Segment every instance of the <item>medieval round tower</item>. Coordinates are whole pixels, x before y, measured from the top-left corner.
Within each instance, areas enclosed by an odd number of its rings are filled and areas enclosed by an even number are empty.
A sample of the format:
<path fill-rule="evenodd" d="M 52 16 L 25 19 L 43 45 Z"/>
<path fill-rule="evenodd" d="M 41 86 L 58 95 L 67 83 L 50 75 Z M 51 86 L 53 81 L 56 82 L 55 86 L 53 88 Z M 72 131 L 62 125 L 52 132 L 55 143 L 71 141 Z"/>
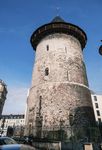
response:
<path fill-rule="evenodd" d="M 85 47 L 87 39 L 85 32 L 77 26 L 66 22 L 61 18 L 57 16 L 51 22 L 40 27 L 32 34 L 31 38 L 31 42 L 32 46 L 36 52 L 35 63 L 32 78 L 32 84 L 31 88 L 29 92 L 28 103 L 28 118 L 27 125 L 29 129 L 29 134 L 33 132 L 33 135 L 43 136 L 43 131 L 45 128 L 48 132 L 50 131 L 57 130 L 62 125 L 64 130 L 64 128 L 72 126 L 78 129 L 78 128 L 90 126 L 94 119 L 91 101 L 91 96 L 90 91 L 88 87 L 88 83 L 85 66 L 83 59 L 83 48 Z"/>

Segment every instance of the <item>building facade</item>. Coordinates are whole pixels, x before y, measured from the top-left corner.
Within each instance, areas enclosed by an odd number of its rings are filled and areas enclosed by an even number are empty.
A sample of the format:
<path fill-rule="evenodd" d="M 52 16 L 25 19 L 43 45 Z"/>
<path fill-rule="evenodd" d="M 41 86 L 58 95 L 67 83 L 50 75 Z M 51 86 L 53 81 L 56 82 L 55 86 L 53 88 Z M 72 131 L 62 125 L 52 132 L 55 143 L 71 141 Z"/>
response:
<path fill-rule="evenodd" d="M 29 92 L 28 101 L 27 99 L 28 107 L 28 117 L 27 128 L 28 134 L 32 134 L 39 137 L 48 136 L 49 133 L 56 132 L 62 127 L 65 135 L 68 136 L 68 128 L 66 131 L 66 127 L 73 127 L 74 133 L 75 131 L 74 129 L 85 128 L 91 125 L 94 120 L 94 115 L 92 107 L 91 96 L 90 91 L 88 87 L 88 83 L 85 66 L 83 58 L 83 48 L 85 47 L 87 39 L 85 32 L 77 26 L 66 22 L 59 17 L 55 17 L 51 22 L 40 27 L 32 34 L 31 38 L 31 42 L 32 46 L 36 52 L 35 63 L 32 78 L 32 84 Z M 48 134 L 44 135 L 45 128 Z"/>
<path fill-rule="evenodd" d="M 5 83 L 1 80 L 0 81 L 0 115 L 1 117 L 4 105 L 6 99 L 7 91 L 7 87 Z"/>
<path fill-rule="evenodd" d="M 2 115 L 0 122 L 0 124 L 1 134 L 6 136 L 6 135 L 10 136 L 8 135 L 12 136 L 20 136 L 20 134 L 24 134 L 22 136 L 24 135 L 25 122 L 25 118 L 24 114 L 15 115 L 9 114 L 11 115 Z M 10 129 L 12 133 L 11 134 L 11 135 L 8 133 L 6 132 L 9 132 Z"/>
<path fill-rule="evenodd" d="M 100 94 L 91 94 L 93 107 L 94 111 L 95 119 L 97 123 L 102 123 L 102 95 Z"/>

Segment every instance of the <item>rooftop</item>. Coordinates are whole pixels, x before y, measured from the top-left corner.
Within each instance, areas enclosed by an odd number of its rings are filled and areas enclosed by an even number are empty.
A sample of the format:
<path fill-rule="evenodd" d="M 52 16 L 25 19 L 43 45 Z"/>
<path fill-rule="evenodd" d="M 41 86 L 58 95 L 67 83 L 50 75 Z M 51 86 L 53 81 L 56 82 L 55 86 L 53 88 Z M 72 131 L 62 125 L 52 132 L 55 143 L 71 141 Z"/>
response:
<path fill-rule="evenodd" d="M 3 80 L 0 79 L 0 83 L 5 86 L 6 86 L 6 85 Z"/>
<path fill-rule="evenodd" d="M 51 22 L 65 22 L 60 16 L 56 16 Z"/>
<path fill-rule="evenodd" d="M 71 35 L 78 39 L 80 42 L 82 49 L 85 47 L 87 41 L 87 37 L 84 31 L 79 27 L 75 25 L 64 21 L 60 16 L 56 16 L 50 23 L 46 24 L 43 25 L 34 31 L 32 35 L 30 40 L 31 42 L 31 44 L 35 51 L 36 49 L 36 48 L 39 42 L 46 36 L 51 35 L 49 34 L 60 33 L 60 34 L 63 33 L 69 35 Z"/>

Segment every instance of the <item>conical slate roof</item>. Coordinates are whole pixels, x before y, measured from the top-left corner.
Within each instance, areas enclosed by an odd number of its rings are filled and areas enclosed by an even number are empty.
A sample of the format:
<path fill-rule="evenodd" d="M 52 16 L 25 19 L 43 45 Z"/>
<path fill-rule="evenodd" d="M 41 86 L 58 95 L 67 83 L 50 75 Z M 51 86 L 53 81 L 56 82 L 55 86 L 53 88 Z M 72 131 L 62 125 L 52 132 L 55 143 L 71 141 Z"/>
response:
<path fill-rule="evenodd" d="M 34 31 L 32 35 L 30 40 L 32 45 L 35 50 L 36 50 L 36 47 L 41 40 L 46 36 L 50 35 L 51 34 L 58 33 L 62 33 L 74 36 L 76 38 L 79 40 L 83 50 L 84 46 L 85 47 L 87 39 L 87 37 L 85 33 L 82 29 L 75 25 L 70 23 L 65 22 L 60 16 L 56 16 L 50 23 L 46 24 L 45 24 L 37 29 L 37 30 Z"/>
<path fill-rule="evenodd" d="M 65 22 L 60 16 L 56 16 L 51 22 L 53 23 L 56 22 Z"/>

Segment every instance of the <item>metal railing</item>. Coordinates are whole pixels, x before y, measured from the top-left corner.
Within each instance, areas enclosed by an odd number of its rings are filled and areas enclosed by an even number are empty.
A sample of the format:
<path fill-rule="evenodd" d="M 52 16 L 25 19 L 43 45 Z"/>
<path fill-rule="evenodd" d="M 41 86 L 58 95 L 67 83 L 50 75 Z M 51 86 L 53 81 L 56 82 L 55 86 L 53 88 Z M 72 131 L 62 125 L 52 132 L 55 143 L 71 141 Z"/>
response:
<path fill-rule="evenodd" d="M 53 128 L 51 127 L 32 127 L 31 131 L 29 131 L 30 134 L 29 135 L 33 136 L 34 139 L 37 140 L 54 141 L 67 141 L 84 143 L 85 142 L 91 142 L 100 143 L 102 138 L 101 135 L 100 131 L 98 126 L 94 127 L 82 127 L 76 128 L 72 126 L 73 127 L 65 126 L 64 127 L 58 126 L 54 126 Z"/>

